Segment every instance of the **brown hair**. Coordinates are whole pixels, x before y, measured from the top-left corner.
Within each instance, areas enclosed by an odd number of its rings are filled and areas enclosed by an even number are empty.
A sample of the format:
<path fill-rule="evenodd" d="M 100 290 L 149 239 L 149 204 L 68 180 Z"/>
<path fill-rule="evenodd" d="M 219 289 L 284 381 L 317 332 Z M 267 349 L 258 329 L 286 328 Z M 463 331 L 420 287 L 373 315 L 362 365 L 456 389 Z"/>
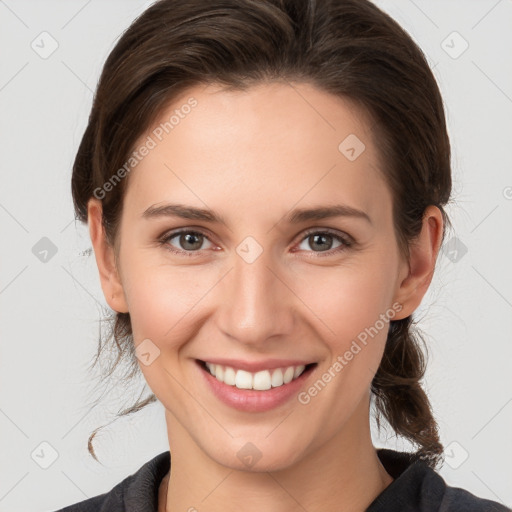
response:
<path fill-rule="evenodd" d="M 239 91 L 262 82 L 279 81 L 307 82 L 328 93 L 351 100 L 370 115 L 385 177 L 393 195 L 393 215 L 396 237 L 402 255 L 408 259 L 410 242 L 419 234 L 426 206 L 435 205 L 440 209 L 444 219 L 443 240 L 449 219 L 443 208 L 449 201 L 451 190 L 450 147 L 445 121 L 442 99 L 434 77 L 421 50 L 407 33 L 388 15 L 366 0 L 159 0 L 142 13 L 123 34 L 106 60 L 96 91 L 87 127 L 80 144 L 73 167 L 72 192 L 77 219 L 87 223 L 87 203 L 128 159 L 138 138 L 146 132 L 157 117 L 175 97 L 192 85 L 212 83 Z M 377 424 L 380 430 L 380 414 L 398 434 L 418 447 L 417 455 L 435 469 L 441 458 L 443 450 L 429 400 L 420 383 L 425 373 L 425 359 L 419 341 L 426 347 L 410 316 L 401 320 L 391 321 L 383 358 L 370 387 L 377 410 Z M 129 313 L 118 313 L 109 318 L 110 330 L 106 340 L 100 339 L 94 366 L 104 351 L 118 354 L 110 369 L 102 376 L 109 376 L 121 361 L 131 365 L 131 372 L 124 377 L 128 380 L 141 371 L 135 358 Z M 103 222 L 108 240 L 115 248 L 127 177 L 102 196 Z M 119 417 L 136 411 L 157 399 L 152 394 L 120 413 Z M 91 442 L 98 429 L 89 438 L 89 451 L 96 458 Z"/>

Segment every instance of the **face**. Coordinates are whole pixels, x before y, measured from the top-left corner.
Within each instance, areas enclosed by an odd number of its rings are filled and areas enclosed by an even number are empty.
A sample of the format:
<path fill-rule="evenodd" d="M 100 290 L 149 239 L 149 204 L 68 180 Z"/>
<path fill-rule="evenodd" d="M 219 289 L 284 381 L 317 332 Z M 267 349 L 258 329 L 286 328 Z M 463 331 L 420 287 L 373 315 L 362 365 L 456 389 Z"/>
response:
<path fill-rule="evenodd" d="M 226 92 L 212 85 L 193 87 L 180 96 L 135 146 L 152 146 L 130 173 L 121 222 L 118 266 L 122 296 L 111 307 L 129 312 L 141 370 L 153 392 L 165 407 L 171 442 L 188 442 L 206 457 L 228 467 L 247 469 L 247 455 L 260 458 L 253 470 L 281 469 L 312 455 L 334 439 L 357 440 L 357 432 L 367 432 L 369 387 L 382 357 L 390 320 L 409 315 L 400 300 L 401 284 L 409 270 L 400 256 L 393 228 L 391 193 L 385 183 L 369 120 L 354 105 L 303 83 L 293 85 L 275 83 L 250 88 L 244 92 Z M 177 109 L 172 128 L 161 129 Z M 326 217 L 326 208 L 338 209 Z M 205 363 L 219 376 L 213 378 Z"/>

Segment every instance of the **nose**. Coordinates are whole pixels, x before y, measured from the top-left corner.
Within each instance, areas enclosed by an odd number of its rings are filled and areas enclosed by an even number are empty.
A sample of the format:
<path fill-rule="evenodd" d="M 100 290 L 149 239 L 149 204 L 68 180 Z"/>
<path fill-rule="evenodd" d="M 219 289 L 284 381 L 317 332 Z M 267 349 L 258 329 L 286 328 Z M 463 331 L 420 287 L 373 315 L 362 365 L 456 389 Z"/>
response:
<path fill-rule="evenodd" d="M 296 298 L 285 276 L 281 266 L 272 261 L 270 251 L 264 250 L 255 261 L 246 260 L 237 253 L 233 255 L 233 268 L 221 283 L 221 291 L 219 295 L 219 307 L 217 311 L 217 320 L 219 329 L 228 337 L 253 348 L 262 348 L 269 349 L 267 341 L 271 338 L 277 340 L 290 334 L 294 321 L 295 302 Z"/>

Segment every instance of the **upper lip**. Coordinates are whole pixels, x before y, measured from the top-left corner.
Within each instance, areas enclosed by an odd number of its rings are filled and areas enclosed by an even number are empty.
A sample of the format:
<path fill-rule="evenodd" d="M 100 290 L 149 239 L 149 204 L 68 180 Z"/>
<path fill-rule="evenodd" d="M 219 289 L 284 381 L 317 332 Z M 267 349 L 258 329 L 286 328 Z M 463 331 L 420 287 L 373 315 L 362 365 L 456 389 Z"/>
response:
<path fill-rule="evenodd" d="M 201 359 L 201 361 L 230 367 L 247 371 L 253 373 L 259 371 L 280 368 L 285 368 L 291 366 L 298 366 L 311 364 L 314 362 L 292 359 L 269 359 L 258 361 L 247 361 L 239 359 L 211 358 L 204 358 L 206 359 Z"/>

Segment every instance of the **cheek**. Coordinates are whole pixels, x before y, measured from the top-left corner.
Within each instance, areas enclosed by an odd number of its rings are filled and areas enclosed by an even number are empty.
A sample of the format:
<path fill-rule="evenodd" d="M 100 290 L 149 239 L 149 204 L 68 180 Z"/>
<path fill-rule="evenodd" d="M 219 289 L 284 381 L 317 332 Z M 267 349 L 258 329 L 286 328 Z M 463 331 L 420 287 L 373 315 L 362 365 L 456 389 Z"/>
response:
<path fill-rule="evenodd" d="M 151 265 L 146 261 L 133 259 L 124 261 L 131 266 L 127 273 L 126 287 L 134 342 L 136 346 L 148 339 L 158 348 L 159 353 L 149 344 L 152 361 L 146 365 L 141 357 L 139 366 L 150 388 L 169 410 L 187 410 L 191 407 L 189 395 L 183 391 L 182 385 L 187 382 L 187 375 L 179 361 L 189 350 L 187 342 L 194 337 L 201 324 L 199 316 L 201 309 L 201 301 L 216 282 L 215 276 L 209 276 L 205 271 L 201 278 L 192 270 L 163 264 Z"/>
<path fill-rule="evenodd" d="M 377 264 L 376 270 L 368 266 L 361 270 L 345 268 L 336 275 L 331 271 L 329 278 L 324 280 L 323 286 L 304 287 L 303 301 L 310 306 L 318 318 L 316 324 L 324 335 L 323 341 L 329 353 L 329 357 L 318 376 L 321 383 L 314 383 L 301 397 L 301 403 L 310 403 L 321 410 L 330 411 L 327 417 L 323 419 L 325 428 L 338 429 L 340 418 L 349 418 L 369 389 L 370 384 L 380 364 L 384 350 L 389 328 L 389 321 L 395 316 L 395 311 L 391 306 L 392 292 L 391 274 Z"/>
<path fill-rule="evenodd" d="M 125 259 L 127 270 L 125 284 L 134 338 L 137 343 L 146 338 L 150 339 L 157 345 L 163 348 L 164 343 L 167 348 L 178 345 L 186 330 L 193 324 L 196 313 L 200 308 L 200 302 L 213 287 L 218 279 L 207 272 L 203 272 L 200 278 L 197 272 L 189 268 L 160 264 L 152 265 L 141 258 Z"/>
<path fill-rule="evenodd" d="M 388 271 L 386 266 L 377 262 L 373 266 L 369 264 L 326 269 L 320 269 L 325 272 L 315 271 L 314 275 L 303 275 L 297 285 L 297 294 L 310 309 L 317 318 L 316 325 L 324 325 L 321 329 L 332 342 L 338 351 L 343 350 L 348 342 L 375 324 L 384 313 L 390 308 L 393 290 L 393 284 L 391 278 L 392 273 Z M 384 338 L 388 330 L 378 322 L 379 329 L 385 331 Z"/>

